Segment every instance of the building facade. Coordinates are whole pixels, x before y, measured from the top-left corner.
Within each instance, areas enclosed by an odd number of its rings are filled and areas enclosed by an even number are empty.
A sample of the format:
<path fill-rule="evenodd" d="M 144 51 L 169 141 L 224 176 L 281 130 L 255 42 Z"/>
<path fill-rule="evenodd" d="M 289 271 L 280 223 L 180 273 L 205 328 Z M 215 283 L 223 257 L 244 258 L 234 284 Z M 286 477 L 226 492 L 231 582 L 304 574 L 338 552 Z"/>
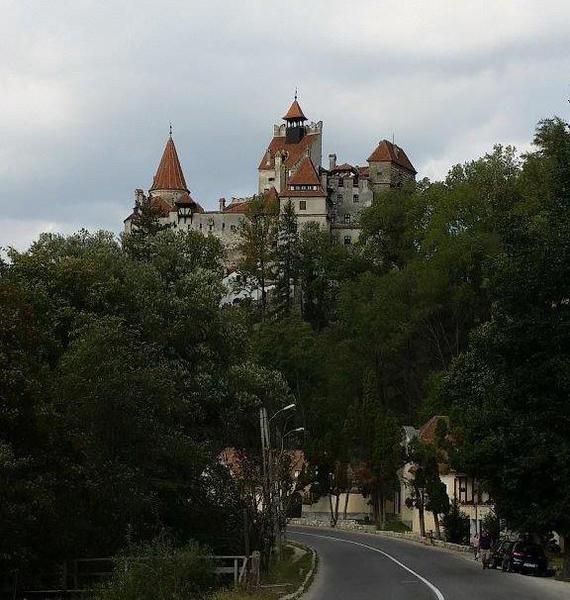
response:
<path fill-rule="evenodd" d="M 272 139 L 263 154 L 258 167 L 258 194 L 264 194 L 282 207 L 291 201 L 297 215 L 300 228 L 309 222 L 316 222 L 342 243 L 347 245 L 356 242 L 360 232 L 359 217 L 362 207 L 370 206 L 375 193 L 393 188 L 415 179 L 416 171 L 403 149 L 385 139 L 380 141 L 367 160 L 367 166 L 354 166 L 347 163 L 337 164 L 336 154 L 330 154 L 327 168 L 322 166 L 322 122 L 308 122 L 296 97 L 280 124 L 274 125 Z M 135 226 L 142 201 L 149 200 L 159 213 L 161 222 L 178 229 L 191 229 L 219 237 L 227 250 L 230 260 L 236 257 L 239 240 L 239 225 L 245 214 L 251 198 L 234 198 L 228 204 L 224 198 L 219 199 L 218 210 L 206 210 L 192 197 L 184 176 L 173 139 L 170 134 L 148 196 L 140 189 L 135 190 L 135 205 L 132 213 L 124 222 L 125 231 L 130 232 Z"/>

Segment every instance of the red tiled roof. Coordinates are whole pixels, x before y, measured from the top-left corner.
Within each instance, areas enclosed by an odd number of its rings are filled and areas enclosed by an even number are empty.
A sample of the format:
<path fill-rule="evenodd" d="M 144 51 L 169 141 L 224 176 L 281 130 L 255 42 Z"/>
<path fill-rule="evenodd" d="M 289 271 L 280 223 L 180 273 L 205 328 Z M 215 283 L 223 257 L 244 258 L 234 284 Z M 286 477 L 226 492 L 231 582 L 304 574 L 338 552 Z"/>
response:
<path fill-rule="evenodd" d="M 359 167 L 358 172 L 359 170 L 359 176 L 364 178 L 369 177 L 369 167 Z"/>
<path fill-rule="evenodd" d="M 382 140 L 367 160 L 369 162 L 391 162 L 413 173 L 417 173 L 411 162 L 402 148 L 399 147 L 387 140 Z"/>
<path fill-rule="evenodd" d="M 435 440 L 438 423 L 442 419 L 448 427 L 449 425 L 449 417 L 441 415 L 434 416 L 420 428 L 419 435 L 420 439 L 425 442 L 432 444 Z"/>
<path fill-rule="evenodd" d="M 296 98 L 295 99 L 287 112 L 283 117 L 284 120 L 307 120 Z"/>
<path fill-rule="evenodd" d="M 312 144 L 318 140 L 318 134 L 307 134 L 297 143 L 287 143 L 285 136 L 277 136 L 272 139 L 268 148 L 261 160 L 258 170 L 269 170 L 275 168 L 275 155 L 279 152 L 285 152 L 284 165 L 289 168 L 295 165 L 301 158 L 305 152 Z M 269 151 L 269 157 L 266 155 Z"/>
<path fill-rule="evenodd" d="M 312 160 L 307 156 L 301 163 L 299 167 L 293 175 L 288 181 L 288 185 L 320 185 L 321 183 Z"/>
<path fill-rule="evenodd" d="M 245 200 L 245 201 L 232 202 L 224 209 L 223 213 L 246 213 L 249 201 Z"/>
<path fill-rule="evenodd" d="M 222 211 L 225 213 L 237 213 L 246 214 L 249 203 L 249 200 L 239 200 L 231 203 Z M 275 188 L 273 187 L 263 192 L 263 196 L 271 202 L 279 203 L 279 196 Z"/>
<path fill-rule="evenodd" d="M 188 191 L 187 187 L 175 146 L 171 136 L 167 142 L 157 171 L 150 190 L 175 190 Z"/>

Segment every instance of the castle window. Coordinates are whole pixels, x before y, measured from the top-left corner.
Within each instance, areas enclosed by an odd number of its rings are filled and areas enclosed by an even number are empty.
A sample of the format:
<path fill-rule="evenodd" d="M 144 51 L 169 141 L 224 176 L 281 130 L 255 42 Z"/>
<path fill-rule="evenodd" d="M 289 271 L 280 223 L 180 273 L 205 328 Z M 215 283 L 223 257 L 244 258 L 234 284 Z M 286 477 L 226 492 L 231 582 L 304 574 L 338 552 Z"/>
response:
<path fill-rule="evenodd" d="M 225 230 L 225 223 L 222 223 L 222 230 Z"/>
<path fill-rule="evenodd" d="M 230 229 L 233 233 L 236 229 L 236 226 L 235 225 L 231 225 L 230 228 Z"/>
<path fill-rule="evenodd" d="M 351 221 L 351 215 L 347 213 L 347 214 L 344 215 L 344 219 L 345 223 L 350 223 Z"/>
<path fill-rule="evenodd" d="M 349 236 L 345 236 L 344 239 L 344 245 L 351 245 L 351 237 Z"/>
<path fill-rule="evenodd" d="M 202 223 L 199 224 L 199 229 L 202 230 Z"/>
<path fill-rule="evenodd" d="M 306 210 L 306 200 L 300 200 L 299 203 L 299 210 Z"/>
<path fill-rule="evenodd" d="M 337 198 L 338 202 L 338 203 L 342 203 L 343 199 L 343 195 L 342 194 L 338 194 Z"/>
<path fill-rule="evenodd" d="M 213 224 L 211 223 L 208 225 L 209 231 L 212 231 L 213 229 Z"/>
<path fill-rule="evenodd" d="M 359 201 L 359 196 L 358 194 L 354 194 L 353 198 L 353 202 L 358 203 Z"/>
<path fill-rule="evenodd" d="M 341 176 L 341 178 L 339 178 L 338 186 L 340 187 L 344 187 L 344 180 Z"/>

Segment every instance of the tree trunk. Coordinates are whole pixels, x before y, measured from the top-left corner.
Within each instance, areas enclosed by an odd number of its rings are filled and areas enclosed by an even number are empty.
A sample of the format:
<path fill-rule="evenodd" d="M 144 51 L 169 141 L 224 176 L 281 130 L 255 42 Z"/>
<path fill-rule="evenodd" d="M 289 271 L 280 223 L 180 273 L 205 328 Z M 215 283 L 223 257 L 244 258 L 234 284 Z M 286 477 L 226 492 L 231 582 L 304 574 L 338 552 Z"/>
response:
<path fill-rule="evenodd" d="M 441 540 L 441 531 L 440 527 L 439 516 L 437 512 L 433 512 L 435 530 L 436 534 L 436 539 Z"/>
<path fill-rule="evenodd" d="M 379 514 L 378 497 L 376 493 L 377 492 L 375 492 L 371 494 L 371 501 L 373 513 L 373 521 L 376 526 L 379 526 Z"/>
<path fill-rule="evenodd" d="M 418 507 L 419 517 L 420 531 L 420 535 L 423 539 L 424 538 L 426 537 L 425 524 L 425 520 L 424 507 L 421 503 Z"/>
<path fill-rule="evenodd" d="M 566 578 L 570 578 L 570 535 L 564 535 L 560 534 L 560 545 L 563 552 L 562 577 Z"/>
<path fill-rule="evenodd" d="M 331 527 L 336 527 L 338 520 L 339 502 L 340 498 L 338 492 L 336 495 L 336 499 L 333 507 L 333 502 L 332 497 L 334 494 L 329 493 L 329 502 L 331 518 Z"/>
<path fill-rule="evenodd" d="M 380 518 L 380 527 L 384 530 L 386 526 L 385 500 L 384 492 L 380 492 L 378 495 L 379 512 Z"/>
<path fill-rule="evenodd" d="M 344 509 L 343 514 L 343 519 L 346 520 L 347 518 L 347 513 L 350 495 L 350 490 L 347 490 L 345 497 Z"/>

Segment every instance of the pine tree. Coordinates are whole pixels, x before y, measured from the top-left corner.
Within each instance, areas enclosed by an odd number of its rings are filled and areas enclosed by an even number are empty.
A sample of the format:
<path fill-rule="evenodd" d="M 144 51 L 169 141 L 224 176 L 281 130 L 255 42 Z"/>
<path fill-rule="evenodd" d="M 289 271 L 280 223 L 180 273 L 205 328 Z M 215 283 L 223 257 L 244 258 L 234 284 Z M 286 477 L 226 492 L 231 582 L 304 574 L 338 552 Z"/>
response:
<path fill-rule="evenodd" d="M 278 228 L 278 242 L 276 252 L 276 262 L 277 266 L 276 281 L 277 311 L 286 315 L 290 314 L 293 303 L 295 291 L 298 282 L 299 266 L 299 247 L 298 222 L 293 203 L 289 198 L 279 217 Z"/>

